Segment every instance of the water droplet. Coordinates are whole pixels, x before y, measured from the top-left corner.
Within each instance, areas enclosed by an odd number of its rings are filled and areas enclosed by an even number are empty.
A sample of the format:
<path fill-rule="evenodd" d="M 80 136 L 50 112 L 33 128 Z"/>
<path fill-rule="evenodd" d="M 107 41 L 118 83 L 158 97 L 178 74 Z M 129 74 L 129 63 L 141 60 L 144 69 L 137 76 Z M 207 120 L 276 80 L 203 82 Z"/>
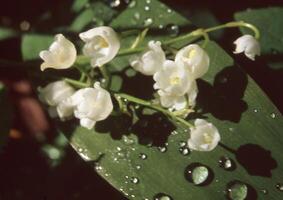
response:
<path fill-rule="evenodd" d="M 220 158 L 218 162 L 219 162 L 219 166 L 224 169 L 228 171 L 231 171 L 235 169 L 236 167 L 236 166 L 235 162 L 231 159 L 227 157 L 224 156 L 220 157 Z"/>
<path fill-rule="evenodd" d="M 186 147 L 187 146 L 187 142 L 183 141 L 180 141 L 179 144 L 180 147 Z"/>
<path fill-rule="evenodd" d="M 276 187 L 279 191 L 283 192 L 283 184 L 282 183 L 278 183 L 277 182 Z"/>
<path fill-rule="evenodd" d="M 148 18 L 144 20 L 144 26 L 150 26 L 153 22 L 152 18 Z"/>
<path fill-rule="evenodd" d="M 120 6 L 121 3 L 120 0 L 108 0 L 108 3 L 110 7 L 115 8 L 119 6 Z"/>
<path fill-rule="evenodd" d="M 151 3 L 151 0 L 146 0 L 146 3 L 149 4 Z"/>
<path fill-rule="evenodd" d="M 163 153 L 165 153 L 167 151 L 167 147 L 158 147 L 158 150 Z"/>
<path fill-rule="evenodd" d="M 150 9 L 150 7 L 149 6 L 145 6 L 144 9 L 145 11 L 149 11 Z"/>
<path fill-rule="evenodd" d="M 132 8 L 136 6 L 136 0 L 132 0 L 129 5 L 130 8 Z"/>
<path fill-rule="evenodd" d="M 139 179 L 136 177 L 132 177 L 131 180 L 132 183 L 137 184 L 139 183 Z"/>
<path fill-rule="evenodd" d="M 143 153 L 140 153 L 139 158 L 143 159 L 141 160 L 146 160 L 147 159 L 147 155 Z"/>
<path fill-rule="evenodd" d="M 141 168 L 141 165 L 137 165 L 136 168 L 138 170 L 142 169 Z"/>
<path fill-rule="evenodd" d="M 124 135 L 122 136 L 122 140 L 125 144 L 129 145 L 133 145 L 132 144 L 136 143 L 136 139 L 130 136 L 126 136 Z"/>
<path fill-rule="evenodd" d="M 259 111 L 256 109 L 254 109 L 254 112 L 257 113 Z"/>
<path fill-rule="evenodd" d="M 136 196 L 132 194 L 131 197 L 134 198 Z"/>
<path fill-rule="evenodd" d="M 268 190 L 264 189 L 261 189 L 260 192 L 265 195 L 269 194 L 268 193 Z"/>
<path fill-rule="evenodd" d="M 78 151 L 78 152 L 82 153 L 83 152 L 83 148 L 80 148 L 79 146 Z"/>
<path fill-rule="evenodd" d="M 185 156 L 190 154 L 190 149 L 187 147 L 180 147 L 179 150 L 180 153 Z"/>
<path fill-rule="evenodd" d="M 195 185 L 202 186 L 210 184 L 212 181 L 214 176 L 212 171 L 210 168 L 199 163 L 193 163 L 188 166 L 187 167 L 185 171 L 185 176 L 188 181 L 195 184 Z"/>
<path fill-rule="evenodd" d="M 276 114 L 275 113 L 271 113 L 270 117 L 271 115 L 271 118 L 275 119 L 273 118 L 276 118 Z"/>
<path fill-rule="evenodd" d="M 138 20 L 140 19 L 140 13 L 136 12 L 134 15 L 134 17 L 137 21 Z"/>
<path fill-rule="evenodd" d="M 231 200 L 242 200 L 246 199 L 246 198 L 248 194 L 248 186 L 245 184 L 239 181 L 233 181 L 229 183 L 228 182 L 227 189 L 227 197 Z"/>
<path fill-rule="evenodd" d="M 157 27 L 160 29 L 163 29 L 164 27 L 165 26 L 161 24 Z"/>
<path fill-rule="evenodd" d="M 168 13 L 172 13 L 172 11 L 169 7 L 167 10 Z"/>
<path fill-rule="evenodd" d="M 169 24 L 166 26 L 166 30 L 169 35 L 173 37 L 177 36 L 179 33 L 179 26 L 174 24 Z"/>
<path fill-rule="evenodd" d="M 177 135 L 179 133 L 175 130 L 171 132 L 171 135 Z"/>
<path fill-rule="evenodd" d="M 166 194 L 162 193 L 158 193 L 158 194 L 154 196 L 154 200 L 173 200 L 173 198 Z"/>

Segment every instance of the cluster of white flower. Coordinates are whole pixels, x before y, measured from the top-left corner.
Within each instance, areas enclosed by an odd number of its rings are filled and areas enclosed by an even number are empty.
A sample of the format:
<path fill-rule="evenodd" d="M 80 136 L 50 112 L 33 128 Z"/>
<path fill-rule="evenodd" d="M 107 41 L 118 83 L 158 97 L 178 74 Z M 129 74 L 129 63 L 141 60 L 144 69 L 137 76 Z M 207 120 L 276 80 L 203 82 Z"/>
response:
<path fill-rule="evenodd" d="M 84 88 L 77 91 L 65 82 L 63 81 L 57 81 L 47 85 L 46 87 L 40 90 L 40 99 L 51 107 L 49 109 L 50 116 L 54 117 L 58 116 L 63 120 L 67 119 L 73 116 L 73 115 L 80 120 L 80 125 L 91 130 L 97 121 L 104 120 L 109 116 L 113 109 L 113 104 L 109 92 L 100 87 L 99 81 L 95 83 L 93 88 Z M 101 27 L 97 27 L 80 34 L 80 37 L 85 43 L 83 50 L 84 55 L 90 58 L 92 67 L 100 67 L 113 59 L 119 51 L 120 46 L 120 42 L 116 33 L 112 28 L 103 26 Z M 42 71 L 47 68 L 62 69 L 70 68 L 75 63 L 77 56 L 76 49 L 73 43 L 67 39 L 61 34 L 55 35 L 55 40 L 50 46 L 49 50 L 41 51 L 40 56 L 44 61 L 41 66 Z"/>
<path fill-rule="evenodd" d="M 130 65 L 136 70 L 147 76 L 152 76 L 155 82 L 153 86 L 159 96 L 160 105 L 170 111 L 179 111 L 184 110 L 182 117 L 189 113 L 194 108 L 198 91 L 196 79 L 200 78 L 209 70 L 209 56 L 198 44 L 191 44 L 179 50 L 176 55 L 174 60 L 167 59 L 159 41 L 149 41 L 147 50 L 139 56 L 135 56 L 130 59 Z M 113 104 L 109 92 L 101 87 L 99 82 L 95 82 L 94 86 L 76 90 L 64 81 L 57 81 L 49 84 L 45 87 L 40 89 L 39 99 L 50 106 L 48 110 L 51 117 L 58 117 L 62 120 L 68 119 L 73 116 L 79 119 L 81 126 L 89 129 L 93 128 L 96 122 L 106 119 L 111 113 L 113 109 Z M 93 68 L 100 67 L 109 62 L 116 56 L 120 48 L 120 41 L 115 31 L 109 27 L 102 26 L 84 32 L 78 35 L 85 43 L 83 50 L 83 54 L 90 59 L 90 64 Z M 77 58 L 77 52 L 74 44 L 63 36 L 62 34 L 58 34 L 48 50 L 40 51 L 40 56 L 44 61 L 41 66 L 42 71 L 48 68 L 59 69 L 66 69 L 73 66 Z M 212 124 L 202 119 L 196 119 L 193 128 L 190 128 L 191 135 L 188 141 L 188 145 L 190 149 L 200 151 L 210 151 L 216 147 L 220 140 L 220 135 L 216 127 Z M 260 51 L 258 42 L 251 35 L 244 35 L 235 41 L 236 47 L 235 53 L 239 53 L 244 52 L 247 57 L 254 60 L 255 55 L 259 55 Z"/>

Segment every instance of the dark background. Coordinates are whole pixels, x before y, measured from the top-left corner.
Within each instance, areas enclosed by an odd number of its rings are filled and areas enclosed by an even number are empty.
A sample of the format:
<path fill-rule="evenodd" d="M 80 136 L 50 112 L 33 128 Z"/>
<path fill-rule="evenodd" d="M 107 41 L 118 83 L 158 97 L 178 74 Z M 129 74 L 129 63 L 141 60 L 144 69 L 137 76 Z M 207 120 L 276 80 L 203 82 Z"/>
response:
<path fill-rule="evenodd" d="M 77 199 L 111 199 L 115 200 L 126 199 L 110 186 L 97 175 L 93 171 L 69 146 L 66 146 L 66 154 L 61 163 L 54 168 L 48 159 L 48 157 L 42 152 L 43 138 L 55 138 L 54 133 L 51 131 L 52 127 L 44 112 L 40 110 L 40 104 L 34 99 L 35 95 L 27 78 L 24 70 L 6 70 L 0 69 L 0 79 L 6 83 L 10 90 L 9 95 L 14 108 L 13 128 L 10 134 L 10 138 L 0 153 L 0 200 L 26 199 L 30 200 Z M 183 0 L 162 0 L 167 4 L 173 8 L 194 21 L 195 15 L 199 10 L 210 10 L 219 22 L 233 21 L 233 13 L 250 8 L 256 8 L 272 6 L 282 6 L 283 2 L 278 0 L 230 1 L 201 0 L 197 1 Z M 72 0 L 33 0 L 17 1 L 13 0 L 7 1 L 2 0 L 0 8 L 0 24 L 12 27 L 20 30 L 20 25 L 23 20 L 28 21 L 33 26 L 36 22 L 38 17 L 47 10 L 52 10 L 56 13 L 68 10 L 67 5 L 71 5 Z M 262 88 L 282 113 L 283 109 L 282 99 L 283 95 L 282 90 L 283 81 L 282 70 L 271 70 L 263 61 L 255 61 L 250 68 L 251 61 L 237 57 L 236 60 Z M 14 38 L 0 43 L 0 48 L 1 58 L 11 59 L 20 61 L 20 39 Z M 218 42 L 230 53 L 233 47 L 230 40 L 228 43 L 225 38 L 236 38 L 239 33 L 233 29 L 233 31 L 227 30 Z M 66 21 L 70 20 L 70 16 L 67 15 L 55 20 L 55 25 L 65 24 Z M 201 21 L 197 21 L 197 25 L 204 26 Z M 123 10 L 123 6 L 116 9 L 120 12 Z M 42 27 L 42 31 L 46 31 L 48 24 L 46 28 Z M 25 116 L 29 116 L 28 120 Z"/>

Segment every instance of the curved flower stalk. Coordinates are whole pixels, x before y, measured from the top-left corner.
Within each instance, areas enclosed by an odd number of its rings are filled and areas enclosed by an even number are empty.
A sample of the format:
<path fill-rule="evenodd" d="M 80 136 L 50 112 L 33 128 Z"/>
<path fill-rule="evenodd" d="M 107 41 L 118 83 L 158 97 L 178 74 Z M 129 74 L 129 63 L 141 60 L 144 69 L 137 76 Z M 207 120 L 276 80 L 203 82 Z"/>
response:
<path fill-rule="evenodd" d="M 100 87 L 100 84 L 101 83 L 97 82 L 94 84 L 94 88 L 85 88 L 78 90 L 75 94 L 71 96 L 69 100 L 74 110 L 74 116 L 79 119 L 80 119 L 80 125 L 88 129 L 92 129 L 97 121 L 100 121 L 106 119 L 111 113 L 113 109 L 113 106 L 111 98 L 109 92 Z"/>
<path fill-rule="evenodd" d="M 199 45 L 195 44 L 192 44 L 185 47 L 178 51 L 177 55 L 176 53 L 175 61 L 178 65 L 183 66 L 187 69 L 191 76 L 195 79 L 202 77 L 208 70 L 209 66 L 209 57 L 207 54 Z"/>
<path fill-rule="evenodd" d="M 238 39 L 234 41 L 235 46 L 236 44 L 236 50 L 235 48 L 234 54 L 244 53 L 248 58 L 254 61 L 255 60 L 255 56 L 258 55 L 259 57 L 260 53 L 260 45 L 258 41 L 253 36 L 249 35 L 244 35 L 238 38 Z"/>
<path fill-rule="evenodd" d="M 191 134 L 190 132 L 190 137 L 188 141 L 188 145 L 190 149 L 198 151 L 210 151 L 214 149 L 218 144 L 221 138 L 218 130 L 212 123 L 208 123 L 206 120 L 200 119 L 196 119 L 194 123 L 195 127 L 191 128 L 190 127 Z"/>
<path fill-rule="evenodd" d="M 116 55 L 118 52 L 120 48 L 120 42 L 118 36 L 114 30 L 110 27 L 102 26 L 101 27 L 97 27 L 89 30 L 85 32 L 79 34 L 79 37 L 86 43 L 83 49 L 83 51 L 84 55 L 91 58 L 91 63 L 92 67 L 100 67 L 105 64 L 112 60 Z"/>
<path fill-rule="evenodd" d="M 45 103 L 50 106 L 48 110 L 49 113 L 51 117 L 56 117 L 58 116 L 63 120 L 72 116 L 73 112 L 73 110 L 69 103 L 68 98 L 72 95 L 74 94 L 75 90 L 69 85 L 64 81 L 57 81 L 55 82 L 49 83 L 46 87 L 42 88 L 39 89 L 40 94 L 39 95 L 39 99 L 44 103 Z"/>
<path fill-rule="evenodd" d="M 130 65 L 136 70 L 140 72 L 145 75 L 153 75 L 160 70 L 161 70 L 164 63 L 166 59 L 165 54 L 162 48 L 161 47 L 161 42 L 157 41 L 150 41 L 148 44 L 148 49 L 140 56 L 135 56 L 130 59 Z"/>
<path fill-rule="evenodd" d="M 40 69 L 43 71 L 48 68 L 61 69 L 65 69 L 69 68 L 73 65 L 76 60 L 77 54 L 76 48 L 75 48 L 74 44 L 67 39 L 61 34 L 57 34 L 55 37 L 55 41 L 50 45 L 49 50 L 47 50 L 41 51 L 39 55 L 44 61 L 41 65 Z"/>

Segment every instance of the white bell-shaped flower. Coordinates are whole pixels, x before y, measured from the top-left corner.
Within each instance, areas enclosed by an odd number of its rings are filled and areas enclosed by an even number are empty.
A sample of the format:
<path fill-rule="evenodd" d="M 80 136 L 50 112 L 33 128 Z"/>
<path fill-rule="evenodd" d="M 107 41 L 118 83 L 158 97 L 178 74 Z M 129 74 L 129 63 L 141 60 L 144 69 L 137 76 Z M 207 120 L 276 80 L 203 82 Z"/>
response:
<path fill-rule="evenodd" d="M 183 65 L 177 65 L 174 61 L 168 60 L 167 59 L 164 63 L 163 68 L 159 71 L 154 74 L 153 79 L 155 80 L 154 89 L 159 89 L 161 90 L 168 95 L 173 96 L 181 96 L 188 92 L 190 88 L 193 81 L 193 78 L 184 67 Z"/>
<path fill-rule="evenodd" d="M 130 59 L 130 65 L 136 70 L 140 72 L 145 75 L 152 75 L 161 69 L 166 58 L 163 50 L 161 47 L 161 42 L 157 41 L 149 41 L 148 46 L 148 50 L 147 50 L 140 56 L 135 56 Z"/>
<path fill-rule="evenodd" d="M 207 54 L 199 45 L 195 44 L 191 44 L 183 48 L 178 51 L 175 58 L 175 62 L 179 65 L 183 65 L 195 79 L 202 77 L 208 70 L 209 66 L 209 57 Z"/>
<path fill-rule="evenodd" d="M 217 128 L 211 123 L 209 123 L 205 120 L 201 119 L 196 119 L 194 123 L 195 127 L 191 128 L 190 127 L 191 134 L 190 132 L 190 137 L 188 141 L 188 145 L 190 149 L 198 151 L 210 151 L 214 149 L 218 144 L 221 138 Z"/>
<path fill-rule="evenodd" d="M 89 30 L 85 32 L 79 34 L 79 37 L 86 43 L 83 49 L 83 52 L 85 56 L 91 57 L 91 63 L 92 67 L 99 67 L 109 62 L 115 57 L 118 52 L 120 48 L 120 42 L 118 36 L 114 30 L 110 27 L 102 26 L 101 27 L 97 27 Z"/>
<path fill-rule="evenodd" d="M 75 92 L 74 88 L 73 88 L 65 82 L 63 81 L 57 81 L 55 82 L 49 83 L 46 87 L 42 88 L 39 89 L 39 99 L 43 102 L 49 105 L 50 107 L 48 110 L 51 117 L 55 117 L 58 116 L 62 119 L 68 118 L 68 117 L 72 116 L 73 110 L 68 98 L 74 94 Z"/>
<path fill-rule="evenodd" d="M 255 60 L 255 56 L 258 55 L 259 57 L 260 53 L 260 45 L 258 41 L 253 36 L 249 35 L 244 35 L 240 37 L 233 43 L 236 45 L 236 50 L 235 48 L 234 54 L 244 53 L 249 59 L 254 60 Z"/>
<path fill-rule="evenodd" d="M 44 61 L 41 65 L 40 69 L 43 71 L 47 68 L 62 69 L 66 69 L 71 67 L 74 63 L 76 59 L 77 53 L 76 49 L 73 43 L 66 39 L 62 34 L 58 34 L 55 36 L 55 40 L 51 45 L 48 50 L 41 51 L 39 55 Z"/>
<path fill-rule="evenodd" d="M 196 86 L 196 81 L 193 81 L 191 84 L 190 88 L 185 95 L 180 96 L 174 95 L 170 95 L 161 90 L 158 90 L 158 93 L 160 97 L 160 102 L 163 107 L 169 108 L 176 111 L 184 109 L 190 107 L 188 108 L 192 108 L 194 107 L 196 103 L 196 99 L 198 91 L 197 84 Z"/>
<path fill-rule="evenodd" d="M 94 88 L 86 88 L 78 90 L 71 98 L 72 105 L 74 106 L 74 114 L 76 118 L 80 119 L 80 122 L 81 126 L 86 127 L 84 128 L 92 129 L 97 121 L 100 121 L 105 119 L 109 116 L 113 109 L 113 106 L 111 98 L 109 92 L 100 87 L 100 86 L 99 82 L 95 83 Z"/>

